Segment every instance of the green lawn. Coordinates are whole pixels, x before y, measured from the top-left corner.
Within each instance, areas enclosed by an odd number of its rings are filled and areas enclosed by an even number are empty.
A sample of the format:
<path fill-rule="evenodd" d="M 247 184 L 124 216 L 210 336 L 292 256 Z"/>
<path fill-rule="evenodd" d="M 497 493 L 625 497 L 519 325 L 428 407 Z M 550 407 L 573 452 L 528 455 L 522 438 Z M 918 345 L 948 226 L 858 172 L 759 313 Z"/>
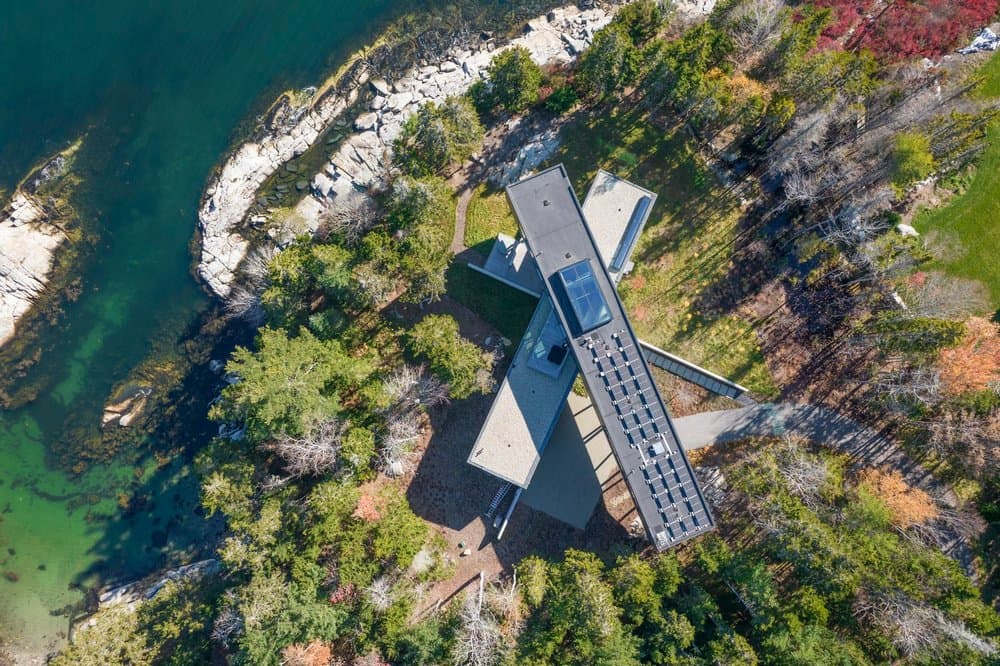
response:
<path fill-rule="evenodd" d="M 455 262 L 447 270 L 447 294 L 476 313 L 516 345 L 522 336 L 537 305 L 537 299 L 471 269 L 466 264 Z"/>
<path fill-rule="evenodd" d="M 611 111 L 581 117 L 563 129 L 563 143 L 551 163 L 564 162 L 581 199 L 598 168 L 603 168 L 657 192 L 658 198 L 634 256 L 637 268 L 622 284 L 620 291 L 637 333 L 646 340 L 744 385 L 759 395 L 770 396 L 777 392 L 761 352 L 755 330 L 735 311 L 710 314 L 699 311 L 697 297 L 727 275 L 732 252 L 731 244 L 740 216 L 738 201 L 722 189 L 701 163 L 686 135 L 657 127 L 638 114 Z"/>
<path fill-rule="evenodd" d="M 498 234 L 502 233 L 512 236 L 517 234 L 517 224 L 506 198 L 504 191 L 488 189 L 486 185 L 480 185 L 472 195 L 467 209 L 465 237 L 464 241 L 466 246 L 476 249 L 482 256 L 487 257 Z"/>
<path fill-rule="evenodd" d="M 1000 122 L 993 122 L 988 131 L 986 149 L 978 161 L 976 171 L 967 190 L 954 198 L 942 207 L 919 214 L 913 223 L 920 232 L 931 236 L 930 250 L 938 255 L 937 267 L 950 274 L 983 282 L 989 291 L 993 308 L 1000 308 Z M 1000 55 L 994 55 L 979 72 L 984 79 L 977 93 L 984 98 L 1000 99 Z"/>

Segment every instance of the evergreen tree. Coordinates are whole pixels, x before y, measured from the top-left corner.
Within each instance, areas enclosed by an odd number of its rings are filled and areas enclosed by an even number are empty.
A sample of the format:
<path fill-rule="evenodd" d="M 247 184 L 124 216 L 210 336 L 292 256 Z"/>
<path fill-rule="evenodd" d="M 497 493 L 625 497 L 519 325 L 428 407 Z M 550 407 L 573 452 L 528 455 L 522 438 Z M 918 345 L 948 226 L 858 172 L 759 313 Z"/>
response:
<path fill-rule="evenodd" d="M 278 434 L 302 435 L 317 421 L 331 418 L 340 412 L 339 391 L 359 381 L 371 371 L 365 359 L 355 358 L 346 353 L 337 341 L 320 341 L 307 330 L 302 330 L 298 336 L 290 338 L 284 330 L 265 327 L 259 333 L 256 352 L 240 347 L 233 354 L 225 369 L 238 380 L 223 390 L 222 399 L 212 410 L 212 417 L 218 420 L 242 422 L 245 426 L 247 434 L 253 441 L 260 441 Z"/>
<path fill-rule="evenodd" d="M 509 113 L 521 113 L 537 101 L 543 77 L 541 69 L 533 60 L 529 51 L 523 47 L 514 47 L 503 51 L 494 57 L 487 69 L 487 78 L 485 82 L 478 82 L 470 91 L 470 95 L 479 110 L 485 113 L 493 111 L 499 108 Z"/>
<path fill-rule="evenodd" d="M 460 163 L 481 147 L 484 131 L 476 112 L 468 99 L 460 97 L 449 97 L 440 104 L 430 102 L 423 105 L 404 122 L 401 133 L 393 144 L 394 162 L 405 172 L 411 176 L 422 177 L 443 173 L 449 165 Z"/>
<path fill-rule="evenodd" d="M 474 392 L 482 392 L 488 379 L 489 363 L 483 352 L 473 343 L 463 338 L 460 334 L 457 321 L 449 315 L 429 315 L 416 324 L 407 334 L 408 347 L 413 354 L 428 361 L 431 369 L 442 381 L 448 384 L 451 395 L 459 399 L 466 398 Z"/>

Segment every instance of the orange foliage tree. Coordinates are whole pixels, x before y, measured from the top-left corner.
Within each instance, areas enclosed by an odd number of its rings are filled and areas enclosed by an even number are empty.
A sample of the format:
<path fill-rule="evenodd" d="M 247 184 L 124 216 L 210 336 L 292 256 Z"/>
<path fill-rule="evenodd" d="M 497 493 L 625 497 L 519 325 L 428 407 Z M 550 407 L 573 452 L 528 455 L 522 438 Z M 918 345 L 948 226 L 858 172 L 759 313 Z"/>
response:
<path fill-rule="evenodd" d="M 966 323 L 967 335 L 957 347 L 940 350 L 937 363 L 941 379 L 946 390 L 954 395 L 972 391 L 980 391 L 989 387 L 991 383 L 1000 381 L 1000 325 L 979 317 L 973 317 Z"/>

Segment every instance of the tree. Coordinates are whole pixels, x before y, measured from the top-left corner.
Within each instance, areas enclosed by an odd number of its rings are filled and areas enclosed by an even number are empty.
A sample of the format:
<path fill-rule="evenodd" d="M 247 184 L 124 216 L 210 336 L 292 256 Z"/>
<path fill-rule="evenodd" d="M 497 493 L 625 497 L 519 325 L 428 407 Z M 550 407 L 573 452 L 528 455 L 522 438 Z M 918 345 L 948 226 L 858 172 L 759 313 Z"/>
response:
<path fill-rule="evenodd" d="M 295 437 L 306 434 L 312 425 L 337 415 L 340 410 L 339 391 L 360 381 L 370 370 L 368 360 L 355 358 L 346 353 L 337 341 L 319 341 L 308 330 L 302 330 L 297 337 L 290 338 L 285 331 L 266 327 L 259 332 L 256 352 L 238 346 L 225 369 L 239 380 L 222 390 L 222 400 L 210 411 L 213 419 L 225 421 L 238 421 L 244 423 L 250 440 L 258 442 L 282 434 Z"/>
<path fill-rule="evenodd" d="M 410 465 L 410 459 L 414 444 L 418 441 L 421 429 L 416 413 L 410 411 L 391 413 L 388 418 L 386 429 L 380 441 L 380 451 L 378 467 L 385 475 L 392 477 L 400 476 L 407 471 Z"/>
<path fill-rule="evenodd" d="M 889 351 L 899 351 L 919 354 L 933 352 L 945 347 L 950 347 L 960 342 L 965 333 L 965 323 L 930 317 L 908 316 L 897 313 L 892 313 L 875 320 L 871 326 L 872 331 L 878 341 L 880 346 Z"/>
<path fill-rule="evenodd" d="M 470 589 L 460 612 L 460 624 L 456 637 L 453 654 L 453 662 L 459 666 L 493 666 L 499 663 L 503 653 L 503 639 L 499 623 L 490 610 L 482 604 L 478 594 L 475 590 Z"/>
<path fill-rule="evenodd" d="M 447 402 L 448 398 L 447 389 L 437 377 L 426 372 L 426 366 L 416 366 L 405 364 L 393 370 L 383 383 L 382 388 L 385 395 L 391 402 L 390 411 L 403 412 L 417 409 L 433 407 Z"/>
<path fill-rule="evenodd" d="M 316 297 L 320 295 L 328 297 L 337 304 L 343 306 L 356 304 L 358 300 L 358 285 L 353 276 L 352 255 L 347 249 L 334 244 L 313 243 L 309 238 L 301 238 L 281 252 L 273 254 L 267 264 L 265 278 L 261 280 L 263 292 L 259 300 L 268 320 L 274 325 L 289 328 L 305 322 Z M 230 307 L 246 310 L 245 317 L 249 317 L 256 307 L 252 301 L 253 291 L 249 291 Z M 335 321 L 339 313 L 333 313 L 327 318 Z"/>
<path fill-rule="evenodd" d="M 641 46 L 657 35 L 666 20 L 666 13 L 661 3 L 656 0 L 639 0 L 626 5 L 619 10 L 613 22 L 621 26 L 628 35 L 634 45 Z"/>
<path fill-rule="evenodd" d="M 784 2 L 780 0 L 750 0 L 738 4 L 733 10 L 731 32 L 734 45 L 743 60 L 769 47 L 778 37 L 784 21 Z"/>
<path fill-rule="evenodd" d="M 374 257 L 382 270 L 389 273 L 399 273 L 409 282 L 405 298 L 412 302 L 438 299 L 445 292 L 445 271 L 450 260 L 450 231 L 454 218 L 454 209 L 451 191 L 441 178 L 432 177 L 423 179 L 401 178 L 394 183 L 388 202 L 389 224 L 401 233 L 402 239 L 396 246 L 389 238 L 376 234 L 368 234 L 382 239 L 382 244 L 376 248 L 375 239 L 366 238 L 365 243 L 381 256 Z"/>
<path fill-rule="evenodd" d="M 943 663 L 958 663 L 956 652 L 966 651 L 978 656 L 993 655 L 997 648 L 988 640 L 977 635 L 962 623 L 948 617 L 939 610 L 914 600 L 901 593 L 897 592 L 892 594 L 879 594 L 866 597 L 855 605 L 854 612 L 865 621 L 880 627 L 891 634 L 893 642 L 906 658 L 922 654 L 929 656 L 932 662 Z"/>
<path fill-rule="evenodd" d="M 412 176 L 423 177 L 442 173 L 450 165 L 464 161 L 481 146 L 484 132 L 477 113 L 468 99 L 460 97 L 449 97 L 440 104 L 430 102 L 423 105 L 404 122 L 401 133 L 394 143 L 394 161 L 405 172 Z"/>
<path fill-rule="evenodd" d="M 935 169 L 935 161 L 930 148 L 930 138 L 917 131 L 900 133 L 895 137 L 892 155 L 892 182 L 899 189 L 905 188 L 915 181 L 923 179 Z"/>
<path fill-rule="evenodd" d="M 532 105 L 537 101 L 543 76 L 540 68 L 533 60 L 529 51 L 523 47 L 514 47 L 503 51 L 495 56 L 488 67 L 486 81 L 474 86 L 470 93 L 480 112 L 488 112 L 500 108 L 509 113 L 520 113 Z"/>
<path fill-rule="evenodd" d="M 569 549 L 562 562 L 549 565 L 546 579 L 546 589 L 541 601 L 529 618 L 525 632 L 522 636 L 518 663 L 531 664 L 605 664 L 609 666 L 638 666 L 637 652 L 638 642 L 623 626 L 620 619 L 621 609 L 616 606 L 611 586 L 603 580 L 604 567 L 594 554 Z"/>
<path fill-rule="evenodd" d="M 394 230 L 410 230 L 425 222 L 441 225 L 451 220 L 454 214 L 451 191 L 443 179 L 436 177 L 415 178 L 404 177 L 394 180 L 387 202 L 387 220 Z M 366 244 L 371 240 L 366 237 Z"/>
<path fill-rule="evenodd" d="M 626 86 L 634 82 L 639 72 L 640 54 L 623 26 L 616 24 L 610 24 L 596 33 L 593 42 L 580 58 L 577 67 L 576 85 L 582 96 L 594 99 L 604 99 L 614 96 Z"/>
<path fill-rule="evenodd" d="M 483 392 L 488 387 L 490 363 L 480 348 L 460 335 L 457 321 L 449 315 L 429 315 L 416 324 L 407 334 L 407 344 L 413 355 L 427 359 L 431 369 L 442 381 L 449 385 L 451 395 L 458 399 L 466 398 L 474 392 Z"/>
<path fill-rule="evenodd" d="M 312 424 L 304 435 L 296 436 L 281 434 L 272 442 L 268 444 L 266 448 L 276 453 L 284 462 L 285 469 L 291 477 L 314 476 L 334 471 L 339 464 L 343 429 L 342 424 L 334 420 L 325 420 Z"/>
<path fill-rule="evenodd" d="M 742 636 L 734 632 L 727 632 L 722 637 L 710 642 L 708 646 L 709 658 L 714 666 L 756 666 L 758 662 L 758 657 L 749 642 Z"/>
<path fill-rule="evenodd" d="M 275 325 L 287 327 L 299 322 L 307 311 L 310 292 L 314 286 L 314 277 L 320 268 L 313 254 L 308 240 L 301 239 L 274 256 L 269 263 L 267 269 L 267 287 L 263 292 L 261 299 L 268 321 Z"/>

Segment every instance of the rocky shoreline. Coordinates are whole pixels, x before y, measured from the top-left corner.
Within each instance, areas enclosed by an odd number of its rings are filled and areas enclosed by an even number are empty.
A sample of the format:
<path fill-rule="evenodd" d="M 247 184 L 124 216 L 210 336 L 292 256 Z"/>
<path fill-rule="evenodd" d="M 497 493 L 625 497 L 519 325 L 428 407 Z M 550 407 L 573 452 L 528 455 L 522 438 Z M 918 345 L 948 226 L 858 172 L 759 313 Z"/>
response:
<path fill-rule="evenodd" d="M 73 214 L 65 200 L 65 193 L 59 192 L 69 179 L 73 158 L 81 143 L 77 141 L 73 145 L 57 154 L 32 171 L 15 190 L 5 206 L 0 211 L 0 347 L 14 338 L 19 323 L 28 313 L 47 287 L 56 262 L 56 253 L 72 239 L 65 221 Z"/>
<path fill-rule="evenodd" d="M 246 219 L 256 203 L 260 186 L 285 163 L 307 151 L 336 122 L 344 123 L 345 112 L 365 106 L 353 119 L 353 134 L 338 138 L 339 145 L 321 171 L 302 184 L 308 192 L 295 207 L 296 232 L 315 232 L 321 216 L 339 210 L 353 210 L 365 205 L 370 193 L 384 186 L 392 144 L 406 118 L 422 104 L 465 92 L 483 73 L 495 54 L 514 45 L 528 48 L 536 62 L 545 65 L 564 64 L 573 60 L 590 42 L 594 33 L 612 19 L 616 4 L 581 9 L 574 5 L 563 6 L 527 22 L 523 35 L 499 45 L 483 34 L 476 44 L 450 47 L 435 62 L 412 66 L 392 81 L 374 77 L 365 60 L 358 59 L 349 64 L 331 89 L 302 104 L 294 105 L 290 95 L 279 101 L 261 134 L 238 147 L 226 160 L 205 191 L 199 214 L 201 251 L 197 273 L 212 293 L 225 299 L 235 283 L 239 266 L 252 245 Z M 280 242 L 285 238 L 271 230 Z M 266 221 L 254 218 L 256 225 Z"/>

